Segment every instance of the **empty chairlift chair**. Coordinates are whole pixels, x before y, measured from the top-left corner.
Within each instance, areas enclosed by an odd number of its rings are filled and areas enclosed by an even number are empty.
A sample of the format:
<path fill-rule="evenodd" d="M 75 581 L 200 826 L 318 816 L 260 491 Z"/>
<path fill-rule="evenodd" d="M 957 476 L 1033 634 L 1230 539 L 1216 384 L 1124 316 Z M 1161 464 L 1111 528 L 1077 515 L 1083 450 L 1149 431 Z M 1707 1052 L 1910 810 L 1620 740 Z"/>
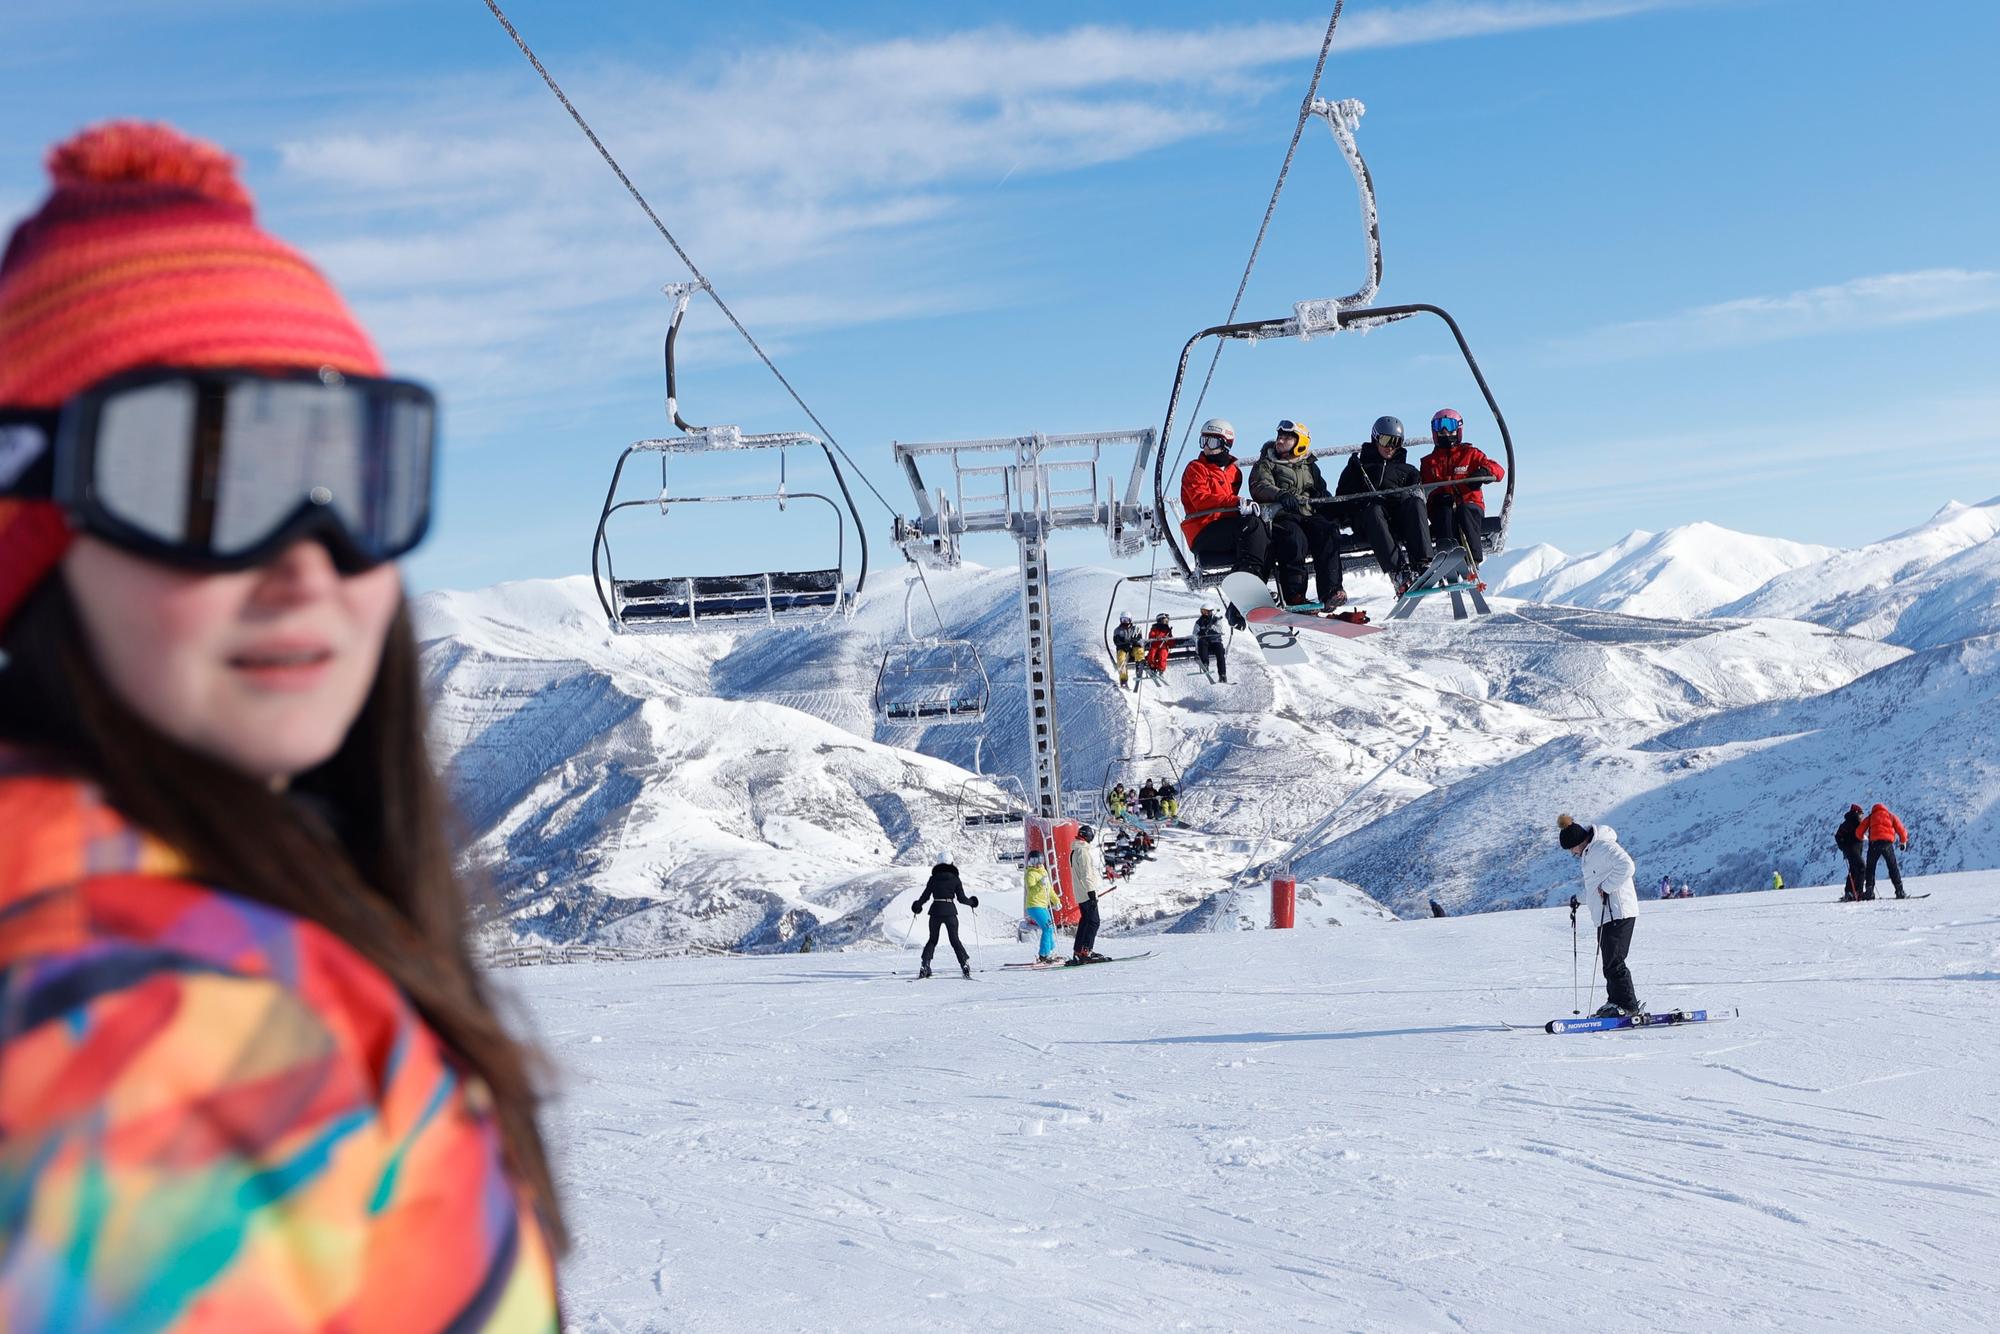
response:
<path fill-rule="evenodd" d="M 865 531 L 832 449 L 818 437 L 797 433 L 746 434 L 734 426 L 692 426 L 681 417 L 676 396 L 674 346 L 690 295 L 699 284 L 668 286 L 677 303 L 665 347 L 668 410 L 681 435 L 636 441 L 620 453 L 592 546 L 592 573 L 599 600 L 615 632 L 644 634 L 722 628 L 749 623 L 814 624 L 849 612 L 866 579 L 868 551 Z M 796 508 L 826 506 L 834 520 L 831 563 L 821 567 L 735 574 L 621 573 L 613 562 L 612 517 L 628 510 L 653 509 L 669 523 L 677 506 L 773 504 L 788 517 Z M 776 489 L 728 494 L 672 494 L 668 463 L 675 456 L 730 455 L 768 459 L 775 455 Z M 823 459 L 839 498 L 820 491 L 792 489 L 788 480 L 792 452 L 816 453 Z M 657 494 L 620 500 L 626 463 L 642 453 L 659 455 L 660 479 Z M 847 576 L 847 524 L 851 518 L 858 541 L 858 568 L 850 585 Z"/>
<path fill-rule="evenodd" d="M 991 687 L 978 649 L 967 640 L 919 640 L 889 649 L 880 665 L 875 690 L 875 710 L 884 724 L 928 726 L 973 723 L 986 717 Z"/>

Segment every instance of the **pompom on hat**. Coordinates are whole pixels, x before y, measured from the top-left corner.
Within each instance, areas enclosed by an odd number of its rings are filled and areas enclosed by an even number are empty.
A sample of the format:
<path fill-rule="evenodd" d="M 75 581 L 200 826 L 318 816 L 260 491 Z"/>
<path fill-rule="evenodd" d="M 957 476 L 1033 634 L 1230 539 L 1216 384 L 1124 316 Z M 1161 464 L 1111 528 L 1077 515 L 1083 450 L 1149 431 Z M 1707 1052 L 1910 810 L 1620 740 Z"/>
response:
<path fill-rule="evenodd" d="M 0 260 L 0 406 L 49 409 L 108 376 L 143 366 L 333 368 L 349 374 L 381 375 L 384 366 L 372 341 L 325 278 L 298 252 L 259 228 L 233 159 L 218 148 L 163 125 L 119 120 L 87 129 L 51 150 L 45 162 L 54 186 L 39 210 L 16 227 Z M 45 502 L 0 500 L 0 627 L 58 563 L 71 538 L 58 508 Z"/>
<path fill-rule="evenodd" d="M 1566 851 L 1572 850 L 1588 842 L 1594 834 L 1594 828 L 1580 824 L 1567 814 L 1558 815 L 1559 844 Z"/>

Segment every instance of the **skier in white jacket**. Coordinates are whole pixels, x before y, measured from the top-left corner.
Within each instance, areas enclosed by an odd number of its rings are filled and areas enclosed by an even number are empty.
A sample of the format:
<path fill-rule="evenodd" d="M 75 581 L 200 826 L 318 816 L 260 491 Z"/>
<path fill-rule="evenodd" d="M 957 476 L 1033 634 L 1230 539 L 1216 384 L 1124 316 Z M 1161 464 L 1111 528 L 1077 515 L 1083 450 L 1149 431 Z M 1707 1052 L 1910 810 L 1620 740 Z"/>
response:
<path fill-rule="evenodd" d="M 1558 819 L 1560 845 L 1580 861 L 1585 901 L 1593 908 L 1608 1000 L 1594 1017 L 1614 1017 L 1640 1013 L 1643 1009 L 1626 963 L 1638 912 L 1634 861 L 1618 842 L 1616 832 L 1609 825 L 1587 826 L 1563 814 Z"/>

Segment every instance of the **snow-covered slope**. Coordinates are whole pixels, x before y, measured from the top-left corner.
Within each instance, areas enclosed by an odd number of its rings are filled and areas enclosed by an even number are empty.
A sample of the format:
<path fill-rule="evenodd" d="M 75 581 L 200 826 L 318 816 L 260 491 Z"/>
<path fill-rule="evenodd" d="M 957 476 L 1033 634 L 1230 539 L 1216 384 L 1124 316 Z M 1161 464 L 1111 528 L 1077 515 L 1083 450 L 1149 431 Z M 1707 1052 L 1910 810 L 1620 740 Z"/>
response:
<path fill-rule="evenodd" d="M 915 953 L 649 962 L 519 970 L 518 984 L 562 1078 L 548 1133 L 578 1244 L 563 1268 L 566 1315 L 577 1334 L 652 1331 L 1292 1331 L 1987 1331 L 2000 1304 L 2000 1151 L 1994 1146 L 1992 1033 L 2000 1021 L 2000 875 L 1916 884 L 1931 899 L 1839 906 L 1827 887 L 1644 906 L 1631 961 L 1639 991 L 1655 1007 L 1740 1007 L 1740 1018 L 1702 1026 L 1559 1037 L 1498 1029 L 1572 1013 L 1572 933 L 1561 909 L 1305 931 L 1104 939 L 1109 953 L 1156 949 L 1144 962 L 907 983 Z M 1022 947 L 967 935 L 978 965 L 995 965 Z"/>
<path fill-rule="evenodd" d="M 1777 577 L 1745 597 L 1717 609 L 1716 615 L 1774 617 L 1809 621 L 1915 648 L 2000 630 L 2000 510 L 2000 497 L 1978 505 L 1948 504 L 1923 525 L 1885 540 L 1834 554 L 1824 560 Z"/>
<path fill-rule="evenodd" d="M 1406 913 L 1434 895 L 1453 907 L 1514 906 L 1564 900 L 1576 887 L 1575 864 L 1554 845 L 1556 814 L 1612 825 L 1638 864 L 1642 888 L 1666 875 L 1709 893 L 1760 888 L 1776 869 L 1788 880 L 1839 879 L 1844 868 L 1831 835 L 1850 802 L 1884 802 L 1914 830 L 1905 865 L 1916 871 L 1953 871 L 1991 866 L 2000 847 L 2000 753 L 1992 720 L 2000 706 L 2000 637 L 1988 636 L 1919 652 L 1823 695 L 1725 711 L 1627 746 L 1571 735 L 1426 797 L 1300 860 L 1302 868 L 1356 882 Z"/>
<path fill-rule="evenodd" d="M 587 580 L 530 583 L 425 598 L 420 607 L 439 749 L 476 839 L 472 855 L 497 889 L 509 932 L 524 939 L 683 950 L 821 947 L 901 935 L 898 912 L 935 858 L 959 861 L 976 892 L 1011 894 L 1016 872 L 994 858 L 1017 830 L 962 828 L 960 800 L 997 808 L 1006 798 L 968 773 L 978 739 L 987 772 L 1022 774 L 1027 769 L 1013 571 L 967 569 L 930 580 L 946 625 L 978 643 L 993 679 L 993 707 L 982 729 L 879 727 L 867 706 L 882 650 L 902 637 L 902 588 L 872 589 L 853 621 L 823 631 L 638 638 L 608 634 Z M 1187 823 L 1107 906 L 1115 921 L 1170 926 L 1190 911 L 1218 921 L 1205 901 L 1256 860 L 1272 857 L 1428 728 L 1431 733 L 1400 769 L 1343 812 L 1336 833 L 1578 731 L 1620 744 L 1727 707 L 1825 691 L 1902 652 L 1807 625 L 1663 621 L 1502 601 L 1495 617 L 1464 625 L 1427 617 L 1361 643 L 1315 642 L 1311 668 L 1279 673 L 1239 639 L 1227 687 L 1186 668 L 1140 698 L 1117 689 L 1100 641 L 1115 575 L 1070 569 L 1056 580 L 1063 765 L 1069 792 L 1088 799 L 1111 780 L 1180 775 Z M 1154 606 L 1186 611 L 1171 594 L 1155 591 Z M 1145 592 L 1120 592 L 1144 613 Z"/>
<path fill-rule="evenodd" d="M 1693 523 L 1658 533 L 1636 532 L 1603 551 L 1568 558 L 1548 547 L 1532 548 L 1511 562 L 1504 558 L 1495 589 L 1526 599 L 1647 616 L 1682 618 L 1703 615 L 1743 597 L 1782 573 L 1819 562 L 1834 554 L 1832 549 L 1740 533 L 1708 523 Z"/>

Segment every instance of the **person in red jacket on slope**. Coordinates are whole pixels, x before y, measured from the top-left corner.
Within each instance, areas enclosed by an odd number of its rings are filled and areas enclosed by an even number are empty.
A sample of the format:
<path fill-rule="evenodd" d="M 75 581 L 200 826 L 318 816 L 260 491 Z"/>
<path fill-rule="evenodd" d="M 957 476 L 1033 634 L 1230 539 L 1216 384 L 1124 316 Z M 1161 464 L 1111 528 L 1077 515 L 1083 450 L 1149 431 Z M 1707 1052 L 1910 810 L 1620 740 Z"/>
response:
<path fill-rule="evenodd" d="M 1453 544 L 1463 547 L 1474 570 L 1483 559 L 1484 517 L 1483 483 L 1503 481 L 1505 474 L 1503 467 L 1465 440 L 1462 414 L 1447 407 L 1434 414 L 1431 425 L 1434 448 L 1421 462 L 1420 474 L 1422 483 L 1449 483 L 1427 493 L 1427 503 L 1434 541 L 1440 549 Z"/>
<path fill-rule="evenodd" d="M 1869 840 L 1865 883 L 1861 898 L 1874 900 L 1876 868 L 1885 859 L 1897 899 L 1907 898 L 1902 882 L 1896 849 L 1898 845 L 1908 847 L 1908 830 L 1901 820 L 1884 805 L 1877 803 L 1872 806 L 1862 826 Z"/>
<path fill-rule="evenodd" d="M 1267 580 L 1269 532 L 1262 517 L 1253 509 L 1242 513 L 1243 474 L 1232 452 L 1236 430 L 1228 421 L 1214 417 L 1202 425 L 1198 456 L 1187 465 L 1181 481 L 1182 529 L 1192 551 L 1203 566 L 1213 569 L 1226 565 L 1232 570 L 1253 573 L 1261 580 Z"/>

